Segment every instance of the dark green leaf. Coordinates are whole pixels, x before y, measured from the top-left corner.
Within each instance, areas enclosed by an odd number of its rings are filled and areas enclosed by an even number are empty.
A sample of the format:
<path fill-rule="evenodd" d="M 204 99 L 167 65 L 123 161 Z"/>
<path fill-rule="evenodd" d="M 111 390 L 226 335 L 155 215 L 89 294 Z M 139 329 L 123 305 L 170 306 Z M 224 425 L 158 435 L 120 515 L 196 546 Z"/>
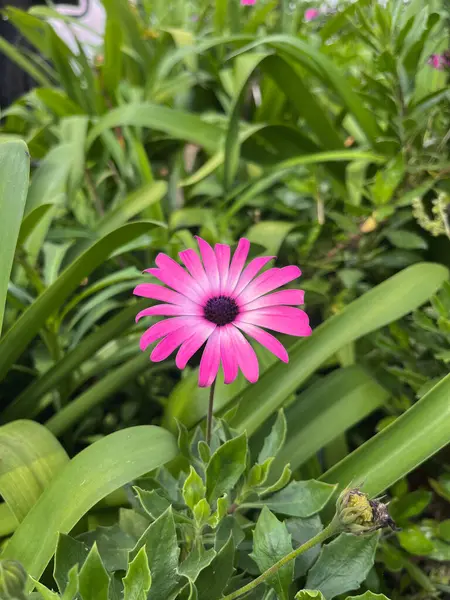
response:
<path fill-rule="evenodd" d="M 151 524 L 130 553 L 130 558 L 134 559 L 141 548 L 145 546 L 152 579 L 152 585 L 148 596 L 148 600 L 159 600 L 162 598 L 168 598 L 176 587 L 178 582 L 178 575 L 177 575 L 179 551 L 174 519 L 171 507 L 169 507 L 155 522 Z"/>
<path fill-rule="evenodd" d="M 246 432 L 239 436 L 226 442 L 217 449 L 211 457 L 206 469 L 206 482 L 207 498 L 210 503 L 214 502 L 225 493 L 228 493 L 235 485 L 244 471 L 246 466 L 246 460 L 248 448 Z"/>
<path fill-rule="evenodd" d="M 198 591 L 198 600 L 210 600 L 213 598 L 220 598 L 226 588 L 227 584 L 233 573 L 234 569 L 234 565 L 235 547 L 232 535 L 221 549 L 208 567 L 201 572 L 196 582 L 196 587 Z"/>
<path fill-rule="evenodd" d="M 202 571 L 211 564 L 216 555 L 216 551 L 213 548 L 206 550 L 201 546 L 196 546 L 180 566 L 178 570 L 179 574 L 184 576 L 192 582 L 196 581 L 201 571 Z"/>
<path fill-rule="evenodd" d="M 296 518 L 288 519 L 284 522 L 292 538 L 292 544 L 294 549 L 302 545 L 322 531 L 323 527 L 319 516 L 317 515 L 306 519 Z M 319 543 L 296 558 L 294 570 L 294 579 L 304 576 L 315 561 L 320 551 L 321 545 Z"/>
<path fill-rule="evenodd" d="M 343 533 L 337 538 L 323 547 L 318 559 L 309 572 L 306 583 L 306 588 L 320 590 L 326 598 L 330 600 L 338 595 L 358 588 L 365 579 L 374 563 L 375 553 L 379 535 L 375 533 L 368 536 L 355 536 L 351 534 Z"/>
<path fill-rule="evenodd" d="M 81 567 L 84 563 L 89 553 L 89 547 L 85 544 L 65 534 L 60 534 L 58 540 L 55 557 L 54 570 L 53 574 L 59 590 L 61 594 L 66 590 L 69 585 L 69 575 L 73 568 L 78 572 Z"/>
<path fill-rule="evenodd" d="M 271 567 L 281 559 L 292 551 L 291 537 L 286 528 L 286 525 L 278 520 L 267 507 L 264 507 L 257 521 L 253 537 L 253 550 L 251 556 L 258 566 L 262 573 Z M 293 561 L 291 561 L 279 569 L 275 575 L 267 579 L 267 584 L 273 588 L 280 600 L 288 600 L 289 596 L 289 589 L 293 579 L 294 569 Z"/>
<path fill-rule="evenodd" d="M 252 506 L 267 506 L 271 510 L 277 513 L 295 517 L 307 518 L 321 511 L 333 495 L 336 486 L 330 485 L 325 485 L 321 482 L 313 480 L 307 481 L 293 481 L 280 491 L 265 499 L 263 503 L 252 504 Z"/>

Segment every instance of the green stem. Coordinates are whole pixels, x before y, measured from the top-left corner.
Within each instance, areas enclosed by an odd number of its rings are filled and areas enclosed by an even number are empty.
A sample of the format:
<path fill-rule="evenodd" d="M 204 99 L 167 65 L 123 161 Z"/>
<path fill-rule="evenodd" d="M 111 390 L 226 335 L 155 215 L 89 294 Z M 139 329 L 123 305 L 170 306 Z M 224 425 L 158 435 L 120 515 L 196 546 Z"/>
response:
<path fill-rule="evenodd" d="M 337 520 L 333 519 L 329 525 L 319 533 L 301 546 L 281 559 L 257 578 L 248 584 L 226 596 L 222 600 L 234 600 L 251 591 L 259 585 L 275 575 L 279 569 L 316 545 L 325 541 L 335 534 L 340 529 Z"/>
<path fill-rule="evenodd" d="M 210 388 L 209 401 L 207 417 L 206 430 L 206 441 L 209 447 L 210 445 L 212 432 L 213 410 L 214 400 L 214 396 L 216 380 L 214 380 Z"/>

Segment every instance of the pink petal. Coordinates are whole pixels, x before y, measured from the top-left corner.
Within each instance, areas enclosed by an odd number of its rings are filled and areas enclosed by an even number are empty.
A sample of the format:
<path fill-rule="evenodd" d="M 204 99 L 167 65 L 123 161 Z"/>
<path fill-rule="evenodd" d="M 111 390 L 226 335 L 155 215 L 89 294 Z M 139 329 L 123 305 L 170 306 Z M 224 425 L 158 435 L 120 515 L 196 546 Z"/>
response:
<path fill-rule="evenodd" d="M 190 277 L 188 281 L 180 279 L 172 272 L 166 269 L 150 268 L 146 270 L 146 271 L 167 285 L 175 289 L 182 295 L 199 304 L 201 303 L 203 294 L 198 292 L 193 284 L 193 279 L 185 273 L 186 277 Z"/>
<path fill-rule="evenodd" d="M 154 362 L 160 362 L 166 359 L 179 346 L 194 333 L 195 329 L 193 325 L 186 325 L 174 331 L 161 340 L 155 347 L 150 355 L 150 359 Z"/>
<path fill-rule="evenodd" d="M 147 308 L 139 312 L 136 317 L 136 323 L 143 317 L 150 316 L 202 316 L 203 312 L 201 307 L 199 305 L 192 302 L 193 303 L 187 303 L 183 306 L 179 305 L 162 304 Z"/>
<path fill-rule="evenodd" d="M 218 267 L 220 284 L 220 294 L 223 294 L 227 288 L 227 282 L 229 269 L 230 259 L 230 246 L 223 244 L 215 244 L 215 253 Z"/>
<path fill-rule="evenodd" d="M 271 306 L 284 305 L 293 305 L 295 306 L 304 304 L 304 291 L 302 290 L 290 289 L 263 296 L 244 305 L 241 309 L 250 310 Z"/>
<path fill-rule="evenodd" d="M 286 363 L 289 361 L 288 353 L 279 340 L 264 330 L 250 324 L 241 322 L 236 324 L 237 327 L 253 338 L 259 343 L 266 348 L 282 361 Z"/>
<path fill-rule="evenodd" d="M 234 351 L 233 342 L 233 335 L 232 331 L 234 328 L 231 324 L 220 328 L 220 346 L 221 360 L 224 373 L 224 384 L 230 384 L 235 380 L 238 374 L 238 364 L 236 354 Z"/>
<path fill-rule="evenodd" d="M 220 362 L 220 337 L 219 328 L 216 328 L 208 339 L 206 346 L 201 359 L 199 373 L 199 379 L 198 381 L 199 387 L 207 387 L 211 386 L 217 375 Z"/>
<path fill-rule="evenodd" d="M 145 351 L 148 346 L 156 340 L 169 334 L 183 326 L 192 324 L 196 326 L 199 321 L 198 317 L 189 317 L 181 316 L 168 319 L 164 319 L 153 325 L 148 329 L 145 332 L 141 337 L 140 342 L 140 347 L 142 351 Z"/>
<path fill-rule="evenodd" d="M 220 283 L 219 272 L 215 253 L 211 246 L 204 240 L 198 236 L 196 237 L 205 269 L 210 285 L 212 295 L 218 294 L 220 289 Z"/>
<path fill-rule="evenodd" d="M 210 284 L 204 269 L 201 261 L 197 253 L 192 249 L 188 249 L 183 251 L 179 252 L 180 259 L 186 267 L 189 272 L 196 282 L 202 287 L 203 291 L 208 292 L 210 288 Z"/>
<path fill-rule="evenodd" d="M 308 316 L 303 310 L 291 307 L 270 307 L 246 312 L 239 315 L 236 320 L 236 324 L 244 323 L 248 323 L 283 333 L 295 336 L 309 336 L 311 333 Z"/>
<path fill-rule="evenodd" d="M 238 365 L 246 379 L 251 383 L 255 383 L 258 379 L 259 375 L 259 368 L 257 356 L 249 342 L 245 338 L 238 329 L 234 327 L 230 332 L 232 339 L 233 348 Z"/>
<path fill-rule="evenodd" d="M 176 357 L 176 364 L 179 369 L 184 369 L 190 359 L 201 347 L 217 327 L 214 323 L 209 322 L 203 319 L 201 322 L 196 323 L 196 329 L 194 334 L 181 345 Z"/>
<path fill-rule="evenodd" d="M 264 266 L 270 261 L 276 257 L 272 256 L 265 256 L 263 257 L 258 257 L 252 260 L 243 271 L 233 292 L 233 296 L 238 296 Z"/>
<path fill-rule="evenodd" d="M 156 265 L 163 271 L 169 273 L 173 281 L 180 282 L 181 285 L 194 289 L 197 293 L 202 294 L 202 289 L 192 277 L 174 260 L 165 254 L 163 253 L 159 253 L 155 260 Z M 171 286 L 175 289 L 178 287 Z"/>
<path fill-rule="evenodd" d="M 186 301 L 186 297 L 178 293 L 159 285 L 151 283 L 143 283 L 145 284 L 140 284 L 134 289 L 133 294 L 137 296 L 158 300 L 175 304 L 182 304 Z"/>
<path fill-rule="evenodd" d="M 245 238 L 240 238 L 238 245 L 232 259 L 229 271 L 227 285 L 227 293 L 231 294 L 234 290 L 244 267 L 250 248 L 250 242 Z"/>
<path fill-rule="evenodd" d="M 265 273 L 262 274 L 249 284 L 239 297 L 240 304 L 245 304 L 275 289 L 284 285 L 297 278 L 301 275 L 301 270 L 296 266 L 287 266 L 280 269 L 271 269 Z"/>

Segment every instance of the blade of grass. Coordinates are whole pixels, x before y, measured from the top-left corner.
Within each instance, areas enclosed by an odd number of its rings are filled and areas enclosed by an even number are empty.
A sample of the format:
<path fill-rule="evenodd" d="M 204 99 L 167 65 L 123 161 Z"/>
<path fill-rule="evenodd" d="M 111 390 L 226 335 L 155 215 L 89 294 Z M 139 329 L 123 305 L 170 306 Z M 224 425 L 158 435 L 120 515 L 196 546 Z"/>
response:
<path fill-rule="evenodd" d="M 360 484 L 369 495 L 373 497 L 380 494 L 402 477 L 416 468 L 427 459 L 449 443 L 450 421 L 450 374 L 445 377 L 409 409 L 391 424 L 373 437 L 324 474 L 321 479 L 327 482 L 338 483 L 340 490 L 351 483 Z"/>
<path fill-rule="evenodd" d="M 55 282 L 41 294 L 38 298 L 19 318 L 0 341 L 0 381 L 5 376 L 8 370 L 52 314 L 56 312 L 70 294 L 79 286 L 80 282 L 106 260 L 116 249 L 146 233 L 155 224 L 144 222 L 138 222 L 126 225 L 106 235 L 80 256 L 68 267 L 61 274 Z"/>
<path fill-rule="evenodd" d="M 267 418 L 282 406 L 284 400 L 302 384 L 318 367 L 338 350 L 347 344 L 398 319 L 419 307 L 434 294 L 448 277 L 448 270 L 441 265 L 429 263 L 418 263 L 404 270 L 390 278 L 348 305 L 342 312 L 329 319 L 315 330 L 311 337 L 295 343 L 290 349 L 290 362 L 288 366 L 279 362 L 269 369 L 256 384 L 247 387 L 231 404 L 239 403 L 237 410 L 231 421 L 232 426 L 251 435 L 258 429 Z"/>
<path fill-rule="evenodd" d="M 29 156 L 26 144 L 20 140 L 0 142 L 0 238 L 1 242 L 0 263 L 0 334 L 1 334 L 8 286 L 23 215 L 28 191 L 29 167 Z"/>

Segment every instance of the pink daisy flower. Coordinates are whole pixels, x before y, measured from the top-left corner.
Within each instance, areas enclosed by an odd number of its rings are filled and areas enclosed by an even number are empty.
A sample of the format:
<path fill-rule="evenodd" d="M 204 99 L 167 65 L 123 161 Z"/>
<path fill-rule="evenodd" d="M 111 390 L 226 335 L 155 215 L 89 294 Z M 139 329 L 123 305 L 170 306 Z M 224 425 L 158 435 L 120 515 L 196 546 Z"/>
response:
<path fill-rule="evenodd" d="M 160 340 L 151 353 L 150 359 L 155 362 L 163 361 L 178 348 L 175 364 L 181 369 L 185 368 L 190 358 L 207 342 L 200 362 L 199 387 L 212 386 L 221 363 L 226 384 L 232 383 L 237 378 L 239 368 L 247 380 L 253 383 L 258 380 L 259 370 L 257 357 L 245 334 L 255 340 L 284 362 L 288 362 L 288 354 L 283 345 L 263 328 L 295 336 L 310 336 L 311 330 L 307 314 L 295 306 L 304 304 L 304 294 L 303 290 L 291 289 L 269 293 L 301 276 L 301 270 L 296 266 L 271 268 L 258 275 L 262 268 L 275 257 L 269 256 L 255 258 L 245 266 L 251 243 L 245 238 L 241 238 L 231 260 L 230 245 L 216 244 L 214 249 L 204 240 L 197 236 L 201 259 L 192 248 L 178 253 L 186 269 L 164 253 L 158 254 L 155 261 L 157 267 L 145 270 L 169 287 L 165 287 L 152 283 L 139 284 L 134 291 L 135 295 L 165 302 L 141 311 L 136 317 L 136 321 L 143 317 L 159 315 L 173 318 L 162 320 L 151 326 L 141 337 L 140 347 L 143 352 L 155 341 Z"/>
<path fill-rule="evenodd" d="M 309 22 L 315 19 L 320 16 L 320 12 L 318 9 L 310 8 L 305 11 L 304 16 L 305 21 Z"/>
<path fill-rule="evenodd" d="M 254 5 L 256 4 L 256 0 L 241 0 L 241 5 Z"/>

